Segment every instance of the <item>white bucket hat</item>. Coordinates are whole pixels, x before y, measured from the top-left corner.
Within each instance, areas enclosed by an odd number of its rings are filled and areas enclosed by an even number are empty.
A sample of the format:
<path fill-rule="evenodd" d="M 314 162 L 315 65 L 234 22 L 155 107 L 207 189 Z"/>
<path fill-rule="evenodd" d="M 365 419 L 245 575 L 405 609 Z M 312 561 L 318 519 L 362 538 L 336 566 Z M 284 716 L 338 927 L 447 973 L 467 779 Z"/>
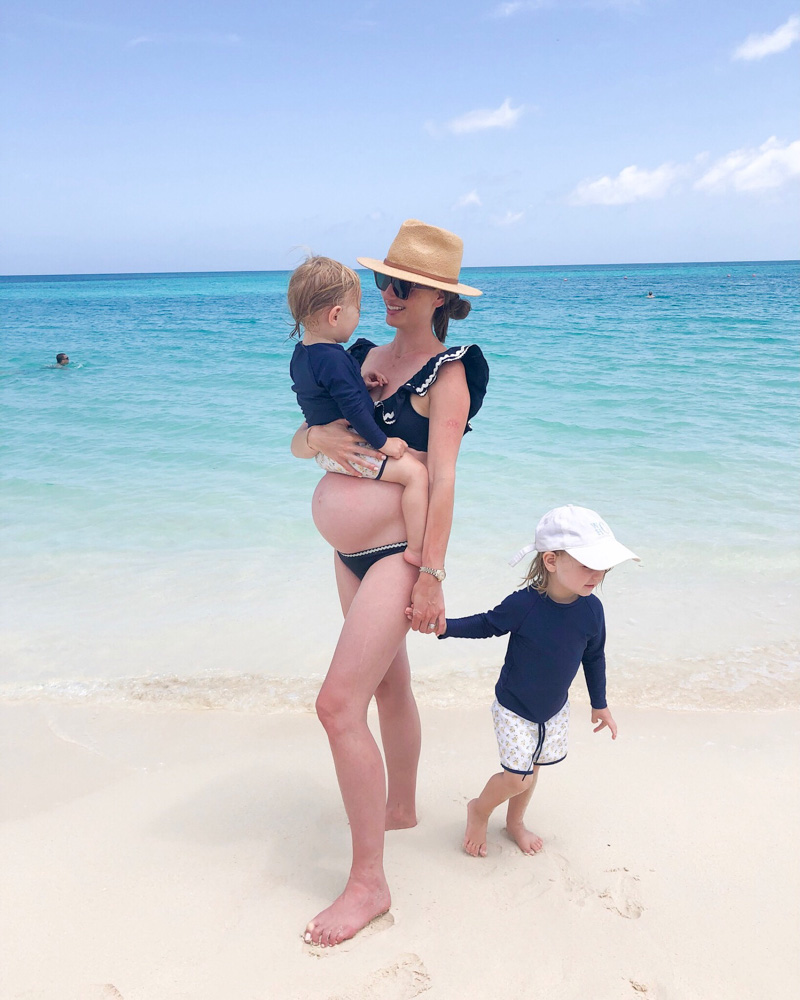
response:
<path fill-rule="evenodd" d="M 607 523 L 594 510 L 570 504 L 553 509 L 543 516 L 537 525 L 534 543 L 525 546 L 508 561 L 514 566 L 531 552 L 565 551 L 591 570 L 607 570 L 629 559 L 639 562 L 639 557 L 617 540 Z"/>

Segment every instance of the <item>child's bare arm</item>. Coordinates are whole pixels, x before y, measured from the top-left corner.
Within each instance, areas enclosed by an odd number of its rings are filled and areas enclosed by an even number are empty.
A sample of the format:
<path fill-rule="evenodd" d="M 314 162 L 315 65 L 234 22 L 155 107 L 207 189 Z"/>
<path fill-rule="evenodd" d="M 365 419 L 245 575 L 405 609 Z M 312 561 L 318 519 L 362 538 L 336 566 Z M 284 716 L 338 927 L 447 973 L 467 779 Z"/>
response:
<path fill-rule="evenodd" d="M 598 732 L 607 727 L 610 729 L 612 740 L 615 740 L 617 736 L 617 726 L 608 708 L 598 709 L 593 708 L 591 718 L 592 723 L 600 723 L 594 728 L 593 732 Z"/>

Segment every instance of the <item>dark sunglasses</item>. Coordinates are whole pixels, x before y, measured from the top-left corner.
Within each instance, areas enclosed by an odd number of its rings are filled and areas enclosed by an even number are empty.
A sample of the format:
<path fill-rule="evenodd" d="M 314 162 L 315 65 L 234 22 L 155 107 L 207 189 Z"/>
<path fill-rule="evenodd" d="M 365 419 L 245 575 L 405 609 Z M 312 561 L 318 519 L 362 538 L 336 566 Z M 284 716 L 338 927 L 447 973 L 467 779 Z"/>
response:
<path fill-rule="evenodd" d="M 398 278 L 389 276 L 378 272 L 374 272 L 375 283 L 379 290 L 384 291 L 391 286 L 396 297 L 401 300 L 407 300 L 411 292 L 415 288 L 419 288 L 430 287 L 421 284 Z"/>

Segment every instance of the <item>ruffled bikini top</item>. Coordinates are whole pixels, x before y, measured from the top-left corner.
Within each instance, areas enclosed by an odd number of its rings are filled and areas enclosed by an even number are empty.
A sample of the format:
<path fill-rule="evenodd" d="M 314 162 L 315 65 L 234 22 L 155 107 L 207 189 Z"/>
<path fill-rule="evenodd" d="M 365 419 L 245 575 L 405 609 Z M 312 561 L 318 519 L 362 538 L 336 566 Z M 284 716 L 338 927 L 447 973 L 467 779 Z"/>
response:
<path fill-rule="evenodd" d="M 442 366 L 451 361 L 461 361 L 464 365 L 470 400 L 468 419 L 463 433 L 472 430 L 469 421 L 480 409 L 485 395 L 489 376 L 489 367 L 478 345 L 467 345 L 448 348 L 428 361 L 419 371 L 397 389 L 395 393 L 375 404 L 375 420 L 388 436 L 400 437 L 413 449 L 423 452 L 428 451 L 429 420 L 414 409 L 410 399 L 413 394 L 423 398 L 435 383 Z M 365 338 L 359 338 L 348 350 L 361 366 L 366 356 L 376 345 Z"/>

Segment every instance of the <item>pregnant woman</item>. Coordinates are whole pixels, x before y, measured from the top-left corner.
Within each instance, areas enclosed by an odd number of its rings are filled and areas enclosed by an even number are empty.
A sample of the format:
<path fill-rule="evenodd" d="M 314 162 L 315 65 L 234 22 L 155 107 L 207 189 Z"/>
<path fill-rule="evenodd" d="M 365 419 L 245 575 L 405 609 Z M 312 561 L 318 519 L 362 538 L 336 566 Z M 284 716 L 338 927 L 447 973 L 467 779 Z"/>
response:
<path fill-rule="evenodd" d="M 320 534 L 335 548 L 335 576 L 345 620 L 327 675 L 317 698 L 316 709 L 328 737 L 352 837 L 352 867 L 343 893 L 306 926 L 305 942 L 327 948 L 352 937 L 378 915 L 390 910 L 391 898 L 383 867 L 384 832 L 416 826 L 415 797 L 421 726 L 412 690 L 405 638 L 408 628 L 437 635 L 446 626 L 443 593 L 445 556 L 452 523 L 456 463 L 462 438 L 483 401 L 489 369 L 478 346 L 443 347 L 449 320 L 466 318 L 471 305 L 460 296 L 482 293 L 459 282 L 463 242 L 451 232 L 410 219 L 403 224 L 384 261 L 359 257 L 359 263 L 372 270 L 386 309 L 385 319 L 395 336 L 380 347 L 361 338 L 349 350 L 366 371 L 380 371 L 387 383 L 374 392 L 376 422 L 391 436 L 404 438 L 413 454 L 428 466 L 429 503 L 420 570 L 404 560 L 405 537 L 399 485 L 326 472 L 313 496 L 313 517 Z M 291 443 L 294 456 L 309 459 L 320 451 L 346 468 L 378 454 L 360 443 L 342 420 L 321 426 L 301 427 Z M 371 698 L 376 698 L 385 762 L 366 722 Z M 404 613 L 409 604 L 414 609 L 410 624 Z"/>

